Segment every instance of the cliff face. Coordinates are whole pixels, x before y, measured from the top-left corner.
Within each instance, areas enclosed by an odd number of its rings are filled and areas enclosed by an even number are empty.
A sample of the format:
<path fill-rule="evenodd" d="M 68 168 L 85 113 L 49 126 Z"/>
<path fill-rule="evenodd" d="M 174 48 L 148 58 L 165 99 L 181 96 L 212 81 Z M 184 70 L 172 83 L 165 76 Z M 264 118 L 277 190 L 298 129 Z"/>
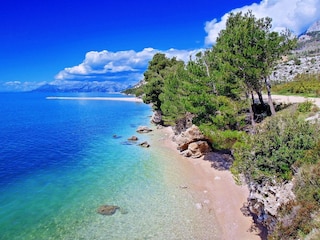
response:
<path fill-rule="evenodd" d="M 272 232 L 278 220 L 278 211 L 280 206 L 287 203 L 295 198 L 293 191 L 293 182 L 281 183 L 281 184 L 274 182 L 267 182 L 262 184 L 252 183 L 249 184 L 249 189 L 250 193 L 248 199 L 248 205 L 247 205 L 249 212 L 253 215 L 256 222 L 262 225 L 267 228 L 269 232 Z"/>
<path fill-rule="evenodd" d="M 271 82 L 272 81 L 281 82 L 291 81 L 299 74 L 310 74 L 319 73 L 320 71 L 320 55 L 316 55 L 318 56 L 305 56 L 297 57 L 296 59 L 280 63 L 272 73 L 270 77 Z"/>

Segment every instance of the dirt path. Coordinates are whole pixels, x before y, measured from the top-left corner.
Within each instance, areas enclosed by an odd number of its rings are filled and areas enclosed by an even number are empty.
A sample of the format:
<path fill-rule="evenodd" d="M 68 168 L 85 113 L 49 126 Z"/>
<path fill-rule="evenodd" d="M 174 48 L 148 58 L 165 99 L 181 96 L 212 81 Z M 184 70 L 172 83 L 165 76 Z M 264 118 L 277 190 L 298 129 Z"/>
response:
<path fill-rule="evenodd" d="M 289 103 L 300 103 L 306 101 L 311 101 L 315 103 L 319 108 L 320 106 L 320 98 L 309 98 L 297 96 L 293 96 L 277 95 L 272 95 L 272 100 L 276 102 Z M 267 99 L 267 95 L 262 96 L 266 99 Z"/>

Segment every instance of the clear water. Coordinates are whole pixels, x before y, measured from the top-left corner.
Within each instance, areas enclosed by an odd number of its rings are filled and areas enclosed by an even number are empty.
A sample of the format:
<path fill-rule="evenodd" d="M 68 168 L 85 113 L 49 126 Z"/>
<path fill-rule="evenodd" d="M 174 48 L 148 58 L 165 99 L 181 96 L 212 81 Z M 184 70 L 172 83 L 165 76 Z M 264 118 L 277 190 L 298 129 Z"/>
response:
<path fill-rule="evenodd" d="M 140 142 L 147 140 L 155 142 L 156 136 L 151 134 L 139 135 L 135 132 L 139 125 L 149 125 L 150 106 L 140 103 L 119 101 L 59 100 L 45 100 L 46 95 L 42 93 L 0 93 L 0 239 L 172 239 L 217 239 L 217 229 L 208 229 L 206 222 L 214 221 L 214 215 L 205 215 L 195 207 L 195 200 L 191 192 L 181 190 L 178 186 L 186 181 L 183 168 L 172 156 L 170 151 L 161 147 L 161 140 L 157 145 L 147 149 L 128 142 L 127 138 L 137 134 Z M 97 215 L 98 206 L 109 204 L 120 206 L 121 210 L 110 216 Z"/>

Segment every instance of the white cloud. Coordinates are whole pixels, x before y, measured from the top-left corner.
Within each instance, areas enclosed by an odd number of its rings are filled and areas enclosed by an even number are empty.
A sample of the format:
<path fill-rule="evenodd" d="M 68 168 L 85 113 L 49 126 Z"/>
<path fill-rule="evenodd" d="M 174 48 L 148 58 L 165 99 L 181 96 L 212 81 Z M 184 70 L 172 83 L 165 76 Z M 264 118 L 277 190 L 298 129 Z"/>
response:
<path fill-rule="evenodd" d="M 220 31 L 225 28 L 225 24 L 228 18 L 228 14 L 231 12 L 236 13 L 241 11 L 244 13 L 248 11 L 248 10 L 252 10 L 253 14 L 258 18 L 267 17 L 272 17 L 273 31 L 279 31 L 283 30 L 287 28 L 291 30 L 296 35 L 300 34 L 304 31 L 315 21 L 319 19 L 320 15 L 320 0 L 263 0 L 258 4 L 255 3 L 249 6 L 246 6 L 232 10 L 224 15 L 220 20 L 214 19 L 211 21 L 206 22 L 205 29 L 207 36 L 205 40 L 206 45 L 210 45 L 215 43 L 217 38 Z"/>
<path fill-rule="evenodd" d="M 154 54 L 160 52 L 166 54 L 166 56 L 170 58 L 175 57 L 180 60 L 188 61 L 191 55 L 193 56 L 202 49 L 189 51 L 185 50 L 170 49 L 166 51 L 162 51 L 151 48 L 146 48 L 138 52 L 132 50 L 113 52 L 105 50 L 99 52 L 97 51 L 91 51 L 87 53 L 83 62 L 76 66 L 66 68 L 58 73 L 55 77 L 56 81 L 71 80 L 95 80 L 104 81 L 108 80 L 117 81 L 125 81 L 131 84 L 137 82 L 142 79 L 143 73 L 146 69 L 149 61 L 153 58 Z"/>

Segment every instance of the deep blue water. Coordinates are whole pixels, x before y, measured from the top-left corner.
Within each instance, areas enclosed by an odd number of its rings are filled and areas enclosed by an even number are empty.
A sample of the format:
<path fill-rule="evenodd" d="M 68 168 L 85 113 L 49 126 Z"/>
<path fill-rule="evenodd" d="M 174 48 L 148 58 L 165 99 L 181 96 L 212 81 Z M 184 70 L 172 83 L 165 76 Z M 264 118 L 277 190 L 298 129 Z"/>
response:
<path fill-rule="evenodd" d="M 178 162 L 166 148 L 161 148 L 161 141 L 151 134 L 139 135 L 139 143 L 146 140 L 156 141 L 157 146 L 153 145 L 150 149 L 142 148 L 126 140 L 133 135 L 137 135 L 136 130 L 139 125 L 150 125 L 151 106 L 141 103 L 117 101 L 63 100 L 47 100 L 48 93 L 0 93 L 0 240 L 29 239 L 42 240 L 73 239 L 199 239 L 199 234 L 210 235 L 210 239 L 215 239 L 216 230 L 204 223 L 212 223 L 214 215 L 208 215 L 206 221 L 203 215 L 195 206 L 193 195 L 187 191 L 181 191 L 178 185 L 185 185 L 188 180 L 184 178 L 183 169 Z M 105 204 L 118 205 L 122 209 L 112 216 L 103 216 L 96 213 L 97 208 Z M 107 93 L 94 96 L 110 97 Z M 111 95 L 111 97 L 124 97 L 121 95 Z M 74 96 L 80 96 L 75 94 L 68 94 Z"/>
<path fill-rule="evenodd" d="M 75 165 L 87 144 L 100 136 L 108 136 L 112 139 L 115 134 L 119 136 L 126 133 L 126 129 L 135 128 L 141 124 L 147 124 L 146 115 L 150 109 L 148 105 L 134 103 L 109 101 L 80 101 L 46 100 L 48 94 L 22 93 L 2 93 L 0 96 L 0 134 L 0 181 L 1 187 L 11 183 L 15 180 L 23 177 L 38 170 L 49 170 L 56 167 Z"/>

